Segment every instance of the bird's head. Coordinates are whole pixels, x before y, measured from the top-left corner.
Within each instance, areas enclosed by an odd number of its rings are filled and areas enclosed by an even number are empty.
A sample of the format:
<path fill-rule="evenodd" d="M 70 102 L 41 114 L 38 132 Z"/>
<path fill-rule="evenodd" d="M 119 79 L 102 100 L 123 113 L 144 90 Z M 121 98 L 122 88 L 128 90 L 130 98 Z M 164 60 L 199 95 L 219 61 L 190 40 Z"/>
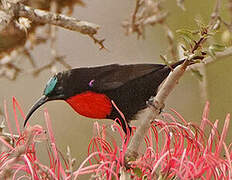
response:
<path fill-rule="evenodd" d="M 45 103 L 52 100 L 61 100 L 65 99 L 63 83 L 62 76 L 63 73 L 59 73 L 50 78 L 50 79 L 47 83 L 45 88 L 43 94 L 38 100 L 31 108 L 27 115 L 25 120 L 24 125 L 25 126 L 32 114 L 41 106 Z"/>

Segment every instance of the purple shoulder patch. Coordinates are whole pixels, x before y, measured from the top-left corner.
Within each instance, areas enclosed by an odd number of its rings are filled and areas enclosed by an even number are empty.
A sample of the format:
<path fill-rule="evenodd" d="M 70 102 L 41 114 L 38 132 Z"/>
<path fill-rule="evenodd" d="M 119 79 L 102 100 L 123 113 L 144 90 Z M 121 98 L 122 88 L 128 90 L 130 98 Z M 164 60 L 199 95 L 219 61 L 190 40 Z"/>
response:
<path fill-rule="evenodd" d="M 93 80 L 95 79 L 92 80 L 87 84 L 91 87 L 93 87 L 93 84 L 95 80 Z"/>

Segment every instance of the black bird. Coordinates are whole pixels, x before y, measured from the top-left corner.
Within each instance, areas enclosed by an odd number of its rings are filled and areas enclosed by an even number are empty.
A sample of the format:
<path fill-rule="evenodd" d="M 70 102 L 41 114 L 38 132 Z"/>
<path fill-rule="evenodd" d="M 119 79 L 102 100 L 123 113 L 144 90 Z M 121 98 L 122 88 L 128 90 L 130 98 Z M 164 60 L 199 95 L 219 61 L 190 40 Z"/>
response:
<path fill-rule="evenodd" d="M 122 65 L 114 64 L 96 67 L 78 68 L 58 73 L 49 80 L 42 96 L 34 105 L 30 110 L 25 119 L 24 126 L 25 126 L 28 120 L 35 110 L 48 101 L 57 100 L 64 100 L 78 113 L 87 117 L 101 119 L 114 119 L 118 118 L 118 122 L 122 127 L 126 134 L 130 128 L 128 124 L 134 117 L 135 114 L 146 107 L 146 103 L 149 98 L 156 95 L 159 86 L 166 78 L 169 74 L 172 68 L 174 68 L 185 61 L 182 60 L 169 66 L 161 64 L 138 64 Z M 117 108 L 124 114 L 125 120 L 123 118 L 120 114 Z"/>

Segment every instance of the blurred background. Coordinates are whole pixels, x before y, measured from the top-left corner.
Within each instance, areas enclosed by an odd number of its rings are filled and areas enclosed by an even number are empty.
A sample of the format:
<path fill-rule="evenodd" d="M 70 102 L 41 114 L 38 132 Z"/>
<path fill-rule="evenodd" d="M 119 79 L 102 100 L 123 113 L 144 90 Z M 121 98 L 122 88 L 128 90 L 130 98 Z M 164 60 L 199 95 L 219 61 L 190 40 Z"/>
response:
<path fill-rule="evenodd" d="M 75 6 L 73 16 L 79 19 L 93 22 L 102 26 L 97 36 L 105 39 L 104 45 L 107 49 L 99 50 L 98 46 L 88 37 L 59 27 L 56 45 L 59 54 L 64 55 L 67 63 L 74 67 L 80 67 L 100 65 L 115 63 L 125 64 L 132 63 L 163 63 L 159 54 L 166 54 L 168 43 L 163 28 L 159 25 L 147 27 L 145 33 L 146 37 L 138 39 L 135 34 L 126 36 L 121 24 L 124 20 L 128 19 L 135 6 L 135 1 L 127 0 L 84 0 L 86 7 Z M 90 120 L 84 117 L 77 115 L 64 101 L 54 101 L 48 103 L 35 112 L 30 120 L 30 124 L 39 124 L 44 126 L 44 122 L 43 109 L 47 108 L 51 118 L 58 147 L 61 152 L 66 152 L 66 147 L 70 145 L 72 156 L 77 159 L 77 166 L 86 157 L 88 145 L 93 133 L 92 129 L 95 119 Z M 25 113 L 27 113 L 29 109 L 33 104 L 42 94 L 47 81 L 52 75 L 51 70 L 45 70 L 35 77 L 30 74 L 31 67 L 27 59 L 19 62 L 25 71 L 18 76 L 16 80 L 12 81 L 4 77 L 0 78 L 0 109 L 3 110 L 3 101 L 6 100 L 11 119 L 13 119 L 12 96 L 16 97 Z M 216 119 L 219 119 L 220 129 L 223 125 L 226 114 L 232 112 L 232 85 L 231 70 L 232 64 L 231 57 L 208 64 L 206 68 L 207 80 L 207 99 L 210 103 L 210 119 L 213 123 Z M 199 123 L 205 103 L 202 99 L 199 85 L 199 81 L 192 73 L 187 72 L 177 86 L 168 99 L 165 110 L 169 112 L 169 108 L 173 108 L 179 113 L 188 121 Z M 203 0 L 185 1 L 186 12 L 176 6 L 176 1 L 168 0 L 162 4 L 166 10 L 170 13 L 167 19 L 167 23 L 174 33 L 178 29 L 186 28 L 193 29 L 197 27 L 195 19 L 200 17 L 207 25 L 214 7 L 215 0 Z M 41 67 L 49 62 L 51 55 L 49 42 L 38 46 L 33 50 L 32 54 L 38 67 Z M 228 1 L 224 0 L 221 8 L 220 15 L 226 19 L 230 19 L 227 7 Z M 99 120 L 98 122 L 110 125 L 113 122 L 109 120 Z M 65 69 L 61 66 L 57 66 L 57 72 Z M 232 132 L 230 131 L 227 139 L 231 139 Z M 23 129 L 23 119 L 20 119 L 21 125 Z"/>

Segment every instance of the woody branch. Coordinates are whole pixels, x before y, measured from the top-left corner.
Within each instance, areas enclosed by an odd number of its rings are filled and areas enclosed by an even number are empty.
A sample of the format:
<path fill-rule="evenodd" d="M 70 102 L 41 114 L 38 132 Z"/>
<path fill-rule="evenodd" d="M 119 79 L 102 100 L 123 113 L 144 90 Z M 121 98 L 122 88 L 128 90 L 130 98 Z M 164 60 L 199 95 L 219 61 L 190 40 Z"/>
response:
<path fill-rule="evenodd" d="M 89 22 L 80 20 L 73 17 L 71 17 L 61 14 L 59 14 L 38 9 L 27 6 L 21 3 L 15 3 L 7 1 L 6 1 L 5 5 L 2 3 L 4 11 L 7 15 L 3 17 L 8 17 L 9 19 L 4 19 L 4 22 L 10 22 L 10 20 L 8 20 L 17 17 L 23 17 L 27 18 L 31 21 L 36 23 L 45 24 L 49 24 L 58 26 L 67 29 L 78 32 L 84 35 L 87 35 L 93 39 L 95 43 L 99 44 L 101 48 L 104 48 L 103 41 L 104 40 L 99 40 L 94 37 L 94 36 L 98 31 L 100 27 L 99 25 Z M 7 25 L 7 23 L 4 24 Z"/>

